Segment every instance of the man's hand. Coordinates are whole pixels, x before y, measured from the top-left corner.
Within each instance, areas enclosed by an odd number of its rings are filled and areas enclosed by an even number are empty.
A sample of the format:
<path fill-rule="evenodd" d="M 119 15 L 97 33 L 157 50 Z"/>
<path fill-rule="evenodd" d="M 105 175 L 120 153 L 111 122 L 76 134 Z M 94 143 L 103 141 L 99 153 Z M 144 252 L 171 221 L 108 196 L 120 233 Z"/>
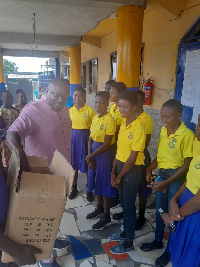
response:
<path fill-rule="evenodd" d="M 87 155 L 85 159 L 88 165 L 90 165 L 88 164 L 92 161 L 92 157 L 90 153 L 89 155 Z"/>
<path fill-rule="evenodd" d="M 31 265 L 36 263 L 36 260 L 34 254 L 42 254 L 42 252 L 41 250 L 29 245 L 19 245 L 19 249 L 17 249 L 15 258 L 14 256 L 13 258 L 14 262 L 19 266 Z"/>
<path fill-rule="evenodd" d="M 116 182 L 116 178 L 117 178 L 115 174 L 111 174 L 111 183 L 112 187 L 117 187 Z"/>
<path fill-rule="evenodd" d="M 173 198 L 170 203 L 170 215 L 172 219 L 178 221 L 183 219 L 180 215 L 180 210 L 177 203 Z"/>
<path fill-rule="evenodd" d="M 94 161 L 91 161 L 88 165 L 89 169 L 92 169 L 94 172 L 96 170 L 96 166 Z"/>
<path fill-rule="evenodd" d="M 146 171 L 146 178 L 147 182 L 148 182 L 153 179 L 152 175 L 152 171 L 147 168 Z"/>

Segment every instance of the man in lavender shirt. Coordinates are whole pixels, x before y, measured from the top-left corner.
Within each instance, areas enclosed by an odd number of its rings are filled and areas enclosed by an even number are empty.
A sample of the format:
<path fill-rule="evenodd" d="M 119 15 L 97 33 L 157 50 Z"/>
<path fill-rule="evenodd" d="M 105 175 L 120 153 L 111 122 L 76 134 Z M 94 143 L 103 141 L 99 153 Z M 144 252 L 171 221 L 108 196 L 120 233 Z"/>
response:
<path fill-rule="evenodd" d="M 26 156 L 30 156 L 47 157 L 48 161 L 48 164 L 50 164 L 56 149 L 67 158 L 70 163 L 71 159 L 70 157 L 71 141 L 71 122 L 69 116 L 69 108 L 65 107 L 70 94 L 70 88 L 69 81 L 61 78 L 55 78 L 50 82 L 47 96 L 36 102 L 29 103 L 24 107 L 19 116 L 9 129 L 6 138 L 9 149 L 11 152 L 14 146 L 17 149 L 20 156 L 22 170 L 26 171 L 30 170 Z M 59 267 L 59 266 L 52 256 L 51 259 L 46 261 L 40 261 L 40 265 L 43 267 Z M 63 248 L 69 246 L 69 242 L 56 240 L 54 248 Z M 25 152 L 24 152 L 20 143 L 25 139 Z"/>

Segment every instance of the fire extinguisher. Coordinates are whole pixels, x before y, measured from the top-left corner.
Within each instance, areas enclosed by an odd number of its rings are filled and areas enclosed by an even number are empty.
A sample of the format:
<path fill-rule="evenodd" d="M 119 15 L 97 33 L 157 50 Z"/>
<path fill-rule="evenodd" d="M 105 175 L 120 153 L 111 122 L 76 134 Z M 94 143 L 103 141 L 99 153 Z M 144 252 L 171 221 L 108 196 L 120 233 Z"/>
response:
<path fill-rule="evenodd" d="M 144 84 L 143 90 L 145 94 L 145 105 L 151 105 L 152 91 L 153 86 L 152 81 L 153 81 L 153 77 L 151 77 L 151 78 L 145 81 Z"/>

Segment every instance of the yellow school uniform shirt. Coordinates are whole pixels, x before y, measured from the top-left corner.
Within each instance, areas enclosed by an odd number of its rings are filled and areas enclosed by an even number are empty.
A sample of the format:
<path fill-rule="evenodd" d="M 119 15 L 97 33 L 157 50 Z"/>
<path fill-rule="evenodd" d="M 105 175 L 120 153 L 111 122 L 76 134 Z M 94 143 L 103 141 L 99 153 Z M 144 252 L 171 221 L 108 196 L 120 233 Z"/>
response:
<path fill-rule="evenodd" d="M 157 156 L 158 168 L 169 169 L 175 169 L 181 167 L 184 163 L 184 159 L 188 157 L 193 157 L 193 142 L 195 138 L 194 134 L 191 130 L 187 128 L 183 122 L 181 122 L 181 124 L 177 131 L 173 134 L 168 137 L 167 134 L 167 129 L 165 126 L 161 129 L 160 138 L 158 144 L 158 152 Z"/>
<path fill-rule="evenodd" d="M 138 117 L 137 119 L 130 124 L 130 125 L 126 126 L 126 119 L 123 120 L 120 129 L 118 137 L 117 148 L 117 152 L 116 159 L 122 162 L 126 162 L 130 155 L 132 151 L 134 151 L 138 152 L 138 155 L 136 160 L 135 165 L 144 165 L 144 153 L 143 153 L 145 146 L 146 135 L 145 128 L 142 122 Z"/>
<path fill-rule="evenodd" d="M 196 194 L 200 188 L 200 140 L 199 142 L 196 138 L 193 144 L 193 156 L 194 156 L 190 164 L 189 170 L 187 174 L 187 180 L 186 187 L 194 194 Z"/>
<path fill-rule="evenodd" d="M 147 134 L 148 134 L 152 135 L 154 127 L 154 122 L 150 115 L 148 114 L 144 111 L 143 112 L 140 116 L 138 116 L 142 122 L 145 128 L 146 135 Z"/>
<path fill-rule="evenodd" d="M 96 114 L 93 108 L 90 107 L 86 104 L 84 104 L 83 108 L 82 108 L 79 110 L 77 110 L 76 105 L 75 105 L 69 109 L 69 112 L 70 118 L 72 122 L 72 129 L 78 129 L 76 130 L 85 129 L 90 129 L 92 122 L 93 117 L 96 115 Z"/>
<path fill-rule="evenodd" d="M 109 112 L 111 107 L 116 103 L 112 102 L 109 101 L 109 106 L 107 108 L 108 113 Z"/>
<path fill-rule="evenodd" d="M 100 118 L 99 115 L 94 116 L 90 130 L 91 131 L 90 138 L 95 141 L 98 142 L 104 143 L 105 135 L 113 135 L 112 144 L 115 142 L 115 135 L 114 137 L 116 130 L 116 122 L 112 117 L 110 113 L 107 113 L 106 115 Z"/>
<path fill-rule="evenodd" d="M 110 112 L 112 116 L 116 121 L 117 126 L 121 125 L 122 119 L 122 117 L 120 113 L 119 109 L 118 107 L 115 111 L 116 105 L 117 104 L 115 104 L 111 106 L 110 111 Z"/>

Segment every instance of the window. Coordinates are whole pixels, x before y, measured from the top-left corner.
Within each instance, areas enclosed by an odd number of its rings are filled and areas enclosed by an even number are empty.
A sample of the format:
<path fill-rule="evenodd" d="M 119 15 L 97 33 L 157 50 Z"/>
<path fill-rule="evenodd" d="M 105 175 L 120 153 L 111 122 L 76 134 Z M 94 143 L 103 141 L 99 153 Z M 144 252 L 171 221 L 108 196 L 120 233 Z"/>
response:
<path fill-rule="evenodd" d="M 114 52 L 110 54 L 110 80 L 115 80 L 116 82 L 117 74 L 117 52 Z"/>
<path fill-rule="evenodd" d="M 200 37 L 200 17 L 196 22 L 190 29 L 186 34 L 181 41 L 181 43 L 190 43 L 194 42 L 199 41 Z"/>
<path fill-rule="evenodd" d="M 97 92 L 98 80 L 98 58 L 95 58 L 89 61 L 89 89 L 90 93 L 95 93 Z"/>

